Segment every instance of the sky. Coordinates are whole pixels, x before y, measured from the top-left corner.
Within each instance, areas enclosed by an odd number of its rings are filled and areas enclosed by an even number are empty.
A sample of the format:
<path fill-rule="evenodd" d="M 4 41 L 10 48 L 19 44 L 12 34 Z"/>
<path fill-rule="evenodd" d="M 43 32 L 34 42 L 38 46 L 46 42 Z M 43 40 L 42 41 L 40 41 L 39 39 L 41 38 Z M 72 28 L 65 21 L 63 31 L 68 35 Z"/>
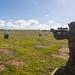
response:
<path fill-rule="evenodd" d="M 58 27 L 68 27 L 68 23 L 73 22 L 71 21 L 75 21 L 75 0 L 0 0 L 0 29 L 37 29 L 44 30 L 48 30 L 52 28 L 56 29 Z"/>

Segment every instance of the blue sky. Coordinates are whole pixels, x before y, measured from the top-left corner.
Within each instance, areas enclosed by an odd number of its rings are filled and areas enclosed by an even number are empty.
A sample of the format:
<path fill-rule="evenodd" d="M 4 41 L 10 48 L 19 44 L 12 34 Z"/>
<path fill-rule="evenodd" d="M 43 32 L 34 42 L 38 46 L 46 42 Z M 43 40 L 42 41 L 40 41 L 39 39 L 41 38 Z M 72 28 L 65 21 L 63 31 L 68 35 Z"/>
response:
<path fill-rule="evenodd" d="M 0 28 L 7 28 L 5 27 L 9 28 L 14 29 L 12 28 L 29 29 L 45 29 L 56 28 L 61 26 L 65 26 L 63 27 L 68 26 L 66 25 L 72 21 L 75 21 L 75 0 L 0 0 Z"/>

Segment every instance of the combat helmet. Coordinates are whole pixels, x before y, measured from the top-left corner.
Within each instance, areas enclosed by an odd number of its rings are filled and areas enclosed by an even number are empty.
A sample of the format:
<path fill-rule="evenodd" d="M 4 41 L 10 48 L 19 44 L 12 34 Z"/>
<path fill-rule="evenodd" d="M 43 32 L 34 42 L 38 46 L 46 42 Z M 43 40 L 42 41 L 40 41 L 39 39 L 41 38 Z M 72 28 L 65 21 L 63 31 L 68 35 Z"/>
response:
<path fill-rule="evenodd" d="M 75 21 L 72 22 L 68 24 L 70 30 L 71 29 L 75 29 Z"/>

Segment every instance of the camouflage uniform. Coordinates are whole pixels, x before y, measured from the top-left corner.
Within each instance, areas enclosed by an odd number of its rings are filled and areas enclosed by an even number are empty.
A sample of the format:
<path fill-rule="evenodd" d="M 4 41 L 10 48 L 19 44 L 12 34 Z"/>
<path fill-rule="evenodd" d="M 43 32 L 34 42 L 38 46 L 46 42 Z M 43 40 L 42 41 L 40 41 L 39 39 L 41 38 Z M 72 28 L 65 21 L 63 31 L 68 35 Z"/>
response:
<path fill-rule="evenodd" d="M 66 74 L 64 75 L 75 75 L 75 22 L 70 22 L 72 23 L 68 24 L 69 28 L 69 31 L 67 32 L 58 32 L 54 31 L 53 34 L 54 34 L 54 38 L 58 39 L 56 40 L 68 39 L 68 46 L 70 51 L 69 56 L 68 62 L 67 62 L 65 67 L 64 68 L 66 72 Z"/>

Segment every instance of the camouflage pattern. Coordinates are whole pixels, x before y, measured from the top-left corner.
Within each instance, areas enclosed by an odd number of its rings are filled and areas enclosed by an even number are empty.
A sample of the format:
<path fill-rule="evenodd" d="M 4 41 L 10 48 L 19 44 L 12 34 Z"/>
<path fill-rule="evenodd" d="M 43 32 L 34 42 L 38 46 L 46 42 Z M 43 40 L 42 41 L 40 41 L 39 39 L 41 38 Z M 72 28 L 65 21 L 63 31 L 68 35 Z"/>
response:
<path fill-rule="evenodd" d="M 54 38 L 58 40 L 68 39 L 68 46 L 70 51 L 69 56 L 69 58 L 64 68 L 64 70 L 66 74 L 64 75 L 75 75 L 75 22 L 72 22 L 68 24 L 69 28 L 69 31 L 67 32 L 63 32 L 53 31 Z"/>

